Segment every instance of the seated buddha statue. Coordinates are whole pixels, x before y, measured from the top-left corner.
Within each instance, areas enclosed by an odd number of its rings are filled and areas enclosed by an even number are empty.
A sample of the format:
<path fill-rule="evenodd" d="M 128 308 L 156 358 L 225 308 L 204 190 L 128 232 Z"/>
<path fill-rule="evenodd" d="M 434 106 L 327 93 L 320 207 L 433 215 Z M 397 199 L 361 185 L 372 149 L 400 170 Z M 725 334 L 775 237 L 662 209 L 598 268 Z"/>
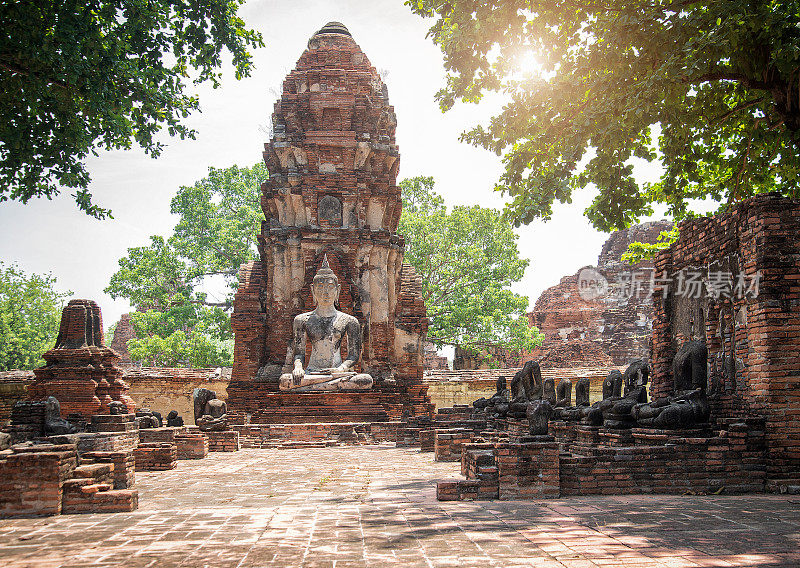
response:
<path fill-rule="evenodd" d="M 330 268 L 326 256 L 311 285 L 311 290 L 316 306 L 314 310 L 296 316 L 293 323 L 293 371 L 280 376 L 279 388 L 283 391 L 302 392 L 329 391 L 362 391 L 371 389 L 374 381 L 369 374 L 356 372 L 352 369 L 360 359 L 362 346 L 361 327 L 357 319 L 336 309 L 335 304 L 339 297 L 340 287 L 337 276 Z M 341 350 L 342 340 L 347 339 L 347 357 L 342 361 Z M 311 341 L 311 353 L 307 365 L 305 359 L 306 340 Z"/>

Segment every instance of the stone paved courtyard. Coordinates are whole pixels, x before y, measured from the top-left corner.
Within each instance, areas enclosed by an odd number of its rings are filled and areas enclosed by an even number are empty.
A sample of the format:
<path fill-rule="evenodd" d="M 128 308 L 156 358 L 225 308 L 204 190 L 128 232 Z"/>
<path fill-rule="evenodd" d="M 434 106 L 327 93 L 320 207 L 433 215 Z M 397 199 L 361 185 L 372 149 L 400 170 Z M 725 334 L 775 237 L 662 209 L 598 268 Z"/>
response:
<path fill-rule="evenodd" d="M 432 454 L 389 446 L 288 450 L 244 450 L 237 453 L 213 453 L 200 462 L 180 461 L 177 470 L 137 473 L 141 509 L 129 514 L 97 514 L 0 521 L 0 565 L 6 568 L 35 567 L 228 567 L 291 566 L 343 568 L 368 566 L 437 567 L 583 567 L 800 566 L 800 496 L 709 496 L 593 497 L 534 502 L 436 502 L 434 481 L 456 475 L 457 463 L 434 463 Z"/>

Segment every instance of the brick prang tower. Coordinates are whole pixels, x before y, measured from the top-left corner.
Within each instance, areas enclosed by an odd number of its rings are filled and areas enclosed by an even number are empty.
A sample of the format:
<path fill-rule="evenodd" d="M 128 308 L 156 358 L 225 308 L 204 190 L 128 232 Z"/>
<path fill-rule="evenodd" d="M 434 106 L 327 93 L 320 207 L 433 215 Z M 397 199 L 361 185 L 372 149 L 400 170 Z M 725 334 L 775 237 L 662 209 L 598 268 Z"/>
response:
<path fill-rule="evenodd" d="M 74 298 L 63 310 L 56 345 L 42 356 L 47 365 L 34 370 L 35 382 L 28 387 L 28 399 L 33 400 L 43 400 L 52 395 L 59 401 L 62 417 L 79 413 L 83 419 L 90 420 L 92 415 L 109 413 L 109 403 L 116 401 L 122 402 L 130 413 L 135 411 L 135 403 L 127 393 L 129 387 L 122 378 L 123 373 L 119 365 L 120 359 L 117 353 L 105 345 L 101 310 L 95 301 Z"/>
<path fill-rule="evenodd" d="M 412 267 L 403 262 L 404 238 L 396 232 L 401 212 L 401 194 L 396 182 L 400 157 L 395 142 L 396 116 L 380 76 L 343 25 L 332 21 L 311 37 L 294 70 L 284 79 L 282 95 L 272 114 L 273 138 L 265 147 L 264 158 L 271 176 L 262 186 L 261 206 L 265 216 L 258 239 L 259 260 L 243 265 L 231 323 L 236 336 L 232 380 L 228 390 L 230 410 L 250 413 L 253 421 L 340 421 L 357 418 L 376 420 L 430 413 L 431 406 L 422 383 L 424 342 L 428 321 L 421 295 L 421 280 Z M 278 392 L 278 377 L 291 369 L 292 320 L 297 314 L 315 309 L 309 286 L 325 254 L 342 287 L 338 309 L 354 316 L 361 322 L 364 348 L 358 370 L 372 375 L 376 383 L 371 393 L 324 393 L 290 394 Z M 285 411 L 294 405 L 307 407 L 294 413 Z"/>

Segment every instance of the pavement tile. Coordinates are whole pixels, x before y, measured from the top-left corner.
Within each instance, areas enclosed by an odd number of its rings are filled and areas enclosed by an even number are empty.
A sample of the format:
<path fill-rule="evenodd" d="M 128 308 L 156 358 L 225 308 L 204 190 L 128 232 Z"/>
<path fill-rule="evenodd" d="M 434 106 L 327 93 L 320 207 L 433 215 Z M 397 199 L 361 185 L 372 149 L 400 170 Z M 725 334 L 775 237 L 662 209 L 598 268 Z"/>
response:
<path fill-rule="evenodd" d="M 234 453 L 213 453 L 203 460 L 179 462 L 177 469 L 164 472 L 137 472 L 140 509 L 134 513 L 60 516 L 46 519 L 0 520 L 0 565 L 4 568 L 228 568 L 290 567 L 361 568 L 373 567 L 590 568 L 800 567 L 800 500 L 793 496 L 763 495 L 735 496 L 613 496 L 534 501 L 437 502 L 435 498 L 435 481 L 456 476 L 459 464 L 434 462 L 430 453 L 383 445 L 292 450 L 244 450 Z"/>

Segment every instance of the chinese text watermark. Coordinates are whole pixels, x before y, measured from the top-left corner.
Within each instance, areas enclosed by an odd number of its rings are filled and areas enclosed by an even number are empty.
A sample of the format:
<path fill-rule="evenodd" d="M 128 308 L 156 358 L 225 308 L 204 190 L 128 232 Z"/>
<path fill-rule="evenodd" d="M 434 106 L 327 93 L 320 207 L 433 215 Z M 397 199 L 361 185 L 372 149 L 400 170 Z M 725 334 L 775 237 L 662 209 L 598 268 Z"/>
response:
<path fill-rule="evenodd" d="M 654 269 L 646 269 L 618 272 L 610 283 L 606 277 L 594 268 L 586 267 L 579 272 L 577 282 L 579 296 L 585 300 L 593 300 L 603 297 L 609 297 L 614 299 L 649 298 L 656 294 L 666 297 L 672 291 L 674 295 L 690 298 L 708 297 L 716 300 L 722 298 L 726 299 L 752 297 L 757 297 L 762 275 L 760 271 L 753 274 L 737 273 L 721 270 L 682 269 L 672 275 L 664 277 L 656 277 Z"/>

